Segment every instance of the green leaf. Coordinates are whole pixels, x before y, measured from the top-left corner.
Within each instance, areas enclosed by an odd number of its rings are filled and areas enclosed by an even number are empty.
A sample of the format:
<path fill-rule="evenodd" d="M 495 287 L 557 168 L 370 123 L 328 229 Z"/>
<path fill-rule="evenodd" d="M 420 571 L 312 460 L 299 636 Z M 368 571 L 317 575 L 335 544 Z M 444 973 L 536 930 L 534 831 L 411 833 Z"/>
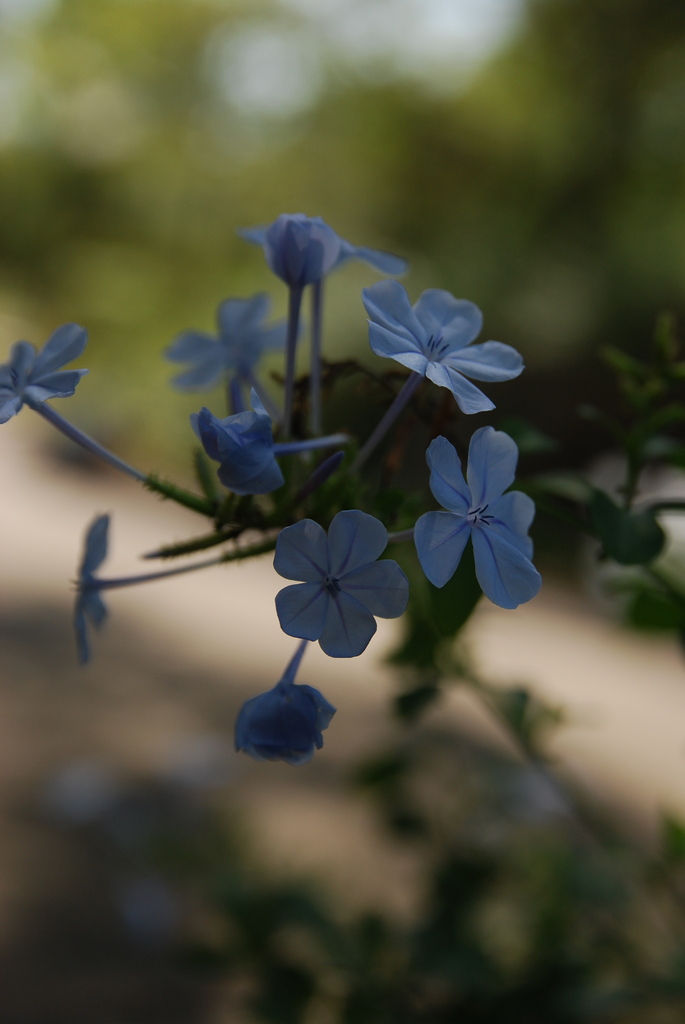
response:
<path fill-rule="evenodd" d="M 643 585 L 634 592 L 627 608 L 626 619 L 628 624 L 639 629 L 654 631 L 665 630 L 677 630 L 685 628 L 685 611 L 674 603 L 666 593 L 647 585 Z"/>
<path fill-rule="evenodd" d="M 619 506 L 604 492 L 595 489 L 590 502 L 590 513 L 591 521 L 607 555 L 620 564 L 625 565 L 645 564 L 651 562 L 661 551 L 665 542 L 665 534 L 651 511 L 633 512 Z"/>
<path fill-rule="evenodd" d="M 394 701 L 394 710 L 399 718 L 409 721 L 416 719 L 428 706 L 436 700 L 440 693 L 440 688 L 434 684 L 424 684 L 397 696 Z"/>
<path fill-rule="evenodd" d="M 428 583 L 429 602 L 435 628 L 442 637 L 454 637 L 469 618 L 482 594 L 481 588 L 476 578 L 472 543 L 468 543 L 455 573 L 443 588 L 438 588 Z"/>
<path fill-rule="evenodd" d="M 675 863 L 681 863 L 685 861 L 685 824 L 669 815 L 665 814 L 662 821 L 662 831 L 663 851 L 664 857 L 668 862 Z"/>

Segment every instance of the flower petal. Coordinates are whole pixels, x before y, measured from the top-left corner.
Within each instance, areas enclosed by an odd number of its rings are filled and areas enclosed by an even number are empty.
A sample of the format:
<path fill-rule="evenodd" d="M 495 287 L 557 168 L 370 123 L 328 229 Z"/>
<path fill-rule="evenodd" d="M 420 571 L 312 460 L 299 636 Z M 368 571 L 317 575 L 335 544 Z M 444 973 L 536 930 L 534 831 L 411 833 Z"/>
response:
<path fill-rule="evenodd" d="M 220 353 L 221 346 L 216 337 L 205 332 L 195 331 L 185 331 L 178 335 L 174 340 L 164 351 L 164 356 L 170 361 L 177 362 L 194 361 L 192 362 L 203 361 L 211 353 Z"/>
<path fill-rule="evenodd" d="M 449 511 L 465 516 L 471 507 L 471 493 L 463 476 L 460 461 L 455 448 L 446 438 L 439 436 L 432 441 L 426 453 L 426 460 L 431 471 L 430 482 L 431 491 L 438 502 Z"/>
<path fill-rule="evenodd" d="M 316 746 L 320 747 L 322 742 L 318 720 L 319 716 L 318 703 L 312 695 L 313 688 L 293 685 L 287 687 L 277 684 L 274 688 L 247 701 L 243 706 L 236 721 L 235 734 L 236 750 L 245 752 L 257 760 L 281 760 L 296 766 L 310 760 Z"/>
<path fill-rule="evenodd" d="M 321 583 L 329 571 L 328 558 L 328 544 L 325 531 L 319 524 L 310 519 L 305 519 L 280 531 L 277 540 L 273 566 L 276 572 L 287 579 Z"/>
<path fill-rule="evenodd" d="M 473 529 L 472 534 L 474 549 L 476 576 L 485 595 L 495 604 L 503 608 L 512 609 L 536 596 L 542 583 L 540 575 L 528 558 L 516 547 L 499 534 L 484 527 Z"/>
<path fill-rule="evenodd" d="M 405 574 L 396 561 L 384 559 L 367 564 L 348 573 L 339 580 L 343 591 L 356 599 L 374 615 L 386 618 L 394 618 L 403 614 L 407 607 L 409 596 L 409 583 Z"/>
<path fill-rule="evenodd" d="M 91 576 L 100 566 L 106 558 L 108 547 L 108 533 L 110 521 L 110 516 L 106 514 L 98 517 L 93 521 L 88 530 L 85 538 L 83 559 L 79 571 L 80 578 Z"/>
<path fill-rule="evenodd" d="M 284 481 L 283 474 L 271 450 L 259 445 L 250 445 L 239 449 L 226 461 L 222 461 L 216 474 L 222 484 L 239 496 L 270 493 L 283 485 Z"/>
<path fill-rule="evenodd" d="M 38 381 L 28 384 L 23 391 L 28 404 L 32 401 L 44 401 L 51 398 L 72 396 L 81 378 L 89 372 L 86 368 L 67 371 L 59 371 L 44 375 Z M 33 381 L 33 372 L 29 377 Z"/>
<path fill-rule="evenodd" d="M 329 599 L 325 624 L 319 639 L 319 643 L 324 653 L 331 657 L 356 657 L 364 651 L 377 629 L 374 617 L 361 603 L 343 591 L 341 591 Z"/>
<path fill-rule="evenodd" d="M 533 550 L 533 544 L 527 533 L 535 515 L 535 504 L 529 496 L 519 491 L 511 491 L 489 505 L 488 512 L 493 518 L 488 521 L 488 529 L 499 533 L 503 538 L 516 547 L 528 558 L 532 558 Z"/>
<path fill-rule="evenodd" d="M 396 275 L 405 273 L 408 267 L 408 260 L 388 252 L 365 247 L 358 247 L 340 238 L 340 253 L 335 264 L 336 268 L 351 259 L 359 259 L 369 264 L 385 274 Z"/>
<path fill-rule="evenodd" d="M 372 349 L 375 354 L 382 357 L 392 358 L 408 368 L 425 375 L 427 359 L 420 349 L 418 341 L 412 337 L 408 339 L 403 336 L 373 322 L 369 322 L 369 341 Z"/>
<path fill-rule="evenodd" d="M 228 336 L 254 332 L 258 329 L 260 324 L 268 314 L 270 302 L 268 294 L 261 292 L 247 299 L 237 298 L 226 299 L 218 306 L 217 317 L 220 332 Z"/>
<path fill-rule="evenodd" d="M 457 350 L 471 343 L 478 335 L 482 328 L 482 314 L 479 308 L 472 302 L 455 298 L 450 292 L 440 289 L 428 289 L 422 293 L 414 308 L 415 315 L 423 326 L 427 337 L 440 338 L 453 350 Z"/>
<path fill-rule="evenodd" d="M 0 392 L 0 424 L 5 423 L 20 411 L 23 404 L 23 399 L 21 395 L 11 394 L 5 395 Z"/>
<path fill-rule="evenodd" d="M 206 390 L 215 386 L 226 369 L 224 357 L 224 353 L 220 350 L 220 346 L 216 345 L 215 351 L 208 354 L 192 368 L 172 378 L 172 385 L 180 391 Z"/>
<path fill-rule="evenodd" d="M 473 508 L 483 507 L 496 500 L 513 483 L 518 459 L 518 449 L 512 438 L 502 431 L 497 431 L 490 425 L 476 431 L 471 438 L 466 476 L 471 490 Z"/>
<path fill-rule="evenodd" d="M 385 280 L 377 283 L 362 291 L 363 303 L 371 320 L 404 340 L 416 343 L 421 352 L 428 336 L 424 328 L 417 318 L 411 305 L 405 288 L 398 282 L 393 280 Z"/>
<path fill-rule="evenodd" d="M 444 363 L 428 362 L 425 375 L 436 384 L 449 389 L 452 393 L 459 407 L 465 414 L 469 415 L 494 409 L 494 405 L 489 398 L 455 369 Z"/>
<path fill-rule="evenodd" d="M 460 372 L 473 379 L 492 382 L 509 380 L 518 376 L 524 368 L 522 357 L 513 347 L 494 341 L 489 341 L 482 344 L 470 346 L 467 350 L 452 352 L 445 357 L 444 362 Z"/>
<path fill-rule="evenodd" d="M 286 587 L 277 594 L 275 599 L 277 615 L 282 629 L 288 635 L 307 640 L 318 640 L 323 630 L 330 596 L 321 582 L 300 583 Z"/>
<path fill-rule="evenodd" d="M 387 545 L 387 530 L 379 520 L 369 514 L 356 510 L 346 510 L 338 513 L 331 522 L 328 534 L 329 562 L 329 573 L 337 578 L 371 562 L 375 561 L 382 553 Z"/>
<path fill-rule="evenodd" d="M 437 587 L 443 587 L 453 575 L 458 566 L 468 539 L 472 531 L 466 519 L 451 512 L 436 511 L 426 513 L 420 517 L 415 526 L 414 539 L 418 557 L 424 573 L 430 582 Z"/>
<path fill-rule="evenodd" d="M 57 328 L 52 334 L 34 362 L 30 377 L 32 382 L 36 382 L 44 375 L 51 373 L 81 355 L 87 344 L 87 331 L 79 325 L 74 323 L 68 323 Z"/>

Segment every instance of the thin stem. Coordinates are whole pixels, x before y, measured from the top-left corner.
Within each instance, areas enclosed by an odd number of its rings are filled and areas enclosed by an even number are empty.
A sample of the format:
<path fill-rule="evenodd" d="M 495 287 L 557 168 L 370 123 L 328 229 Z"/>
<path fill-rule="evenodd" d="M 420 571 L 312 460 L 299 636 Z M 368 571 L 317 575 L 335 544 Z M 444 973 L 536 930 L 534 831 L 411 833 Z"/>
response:
<path fill-rule="evenodd" d="M 276 443 L 273 446 L 273 451 L 275 455 L 286 455 L 333 446 L 346 443 L 350 441 L 349 435 L 342 433 L 329 435 L 296 442 Z"/>
<path fill-rule="evenodd" d="M 283 437 L 287 439 L 291 435 L 295 374 L 295 361 L 299 327 L 300 310 L 303 291 L 302 286 L 290 286 L 289 297 L 286 345 L 286 358 L 285 389 L 283 419 Z"/>
<path fill-rule="evenodd" d="M 288 664 L 278 685 L 286 687 L 291 686 L 294 682 L 300 664 L 307 646 L 311 642 L 305 639 L 298 646 L 294 655 Z"/>
<path fill-rule="evenodd" d="M 381 441 L 390 427 L 395 421 L 415 392 L 423 379 L 423 375 L 413 370 L 407 379 L 391 405 L 357 455 L 351 467 L 352 472 L 358 470 Z"/>
<path fill-rule="evenodd" d="M 230 414 L 237 414 L 245 411 L 245 407 L 240 380 L 237 375 L 232 375 L 228 381 L 227 392 L 228 406 Z"/>
<path fill-rule="evenodd" d="M 109 590 L 121 588 L 141 583 L 153 581 L 186 573 L 221 564 L 224 560 L 223 555 L 215 558 L 184 566 L 136 576 L 116 578 L 112 579 L 94 578 L 88 582 L 87 589 Z"/>
<path fill-rule="evenodd" d="M 339 451 L 330 456 L 321 463 L 314 471 L 305 483 L 296 494 L 293 500 L 293 506 L 297 506 L 327 481 L 329 478 L 339 467 L 344 458 L 345 452 Z"/>
<path fill-rule="evenodd" d="M 315 436 L 321 433 L 322 427 L 321 404 L 321 366 L 322 330 L 323 277 L 313 284 L 312 289 L 311 357 L 310 376 L 310 431 Z"/>
<path fill-rule="evenodd" d="M 140 482 L 145 482 L 148 476 L 141 472 L 119 458 L 65 419 L 53 408 L 44 402 L 28 403 L 33 410 L 40 414 L 58 430 L 67 437 L 86 450 L 115 468 L 125 473 Z"/>

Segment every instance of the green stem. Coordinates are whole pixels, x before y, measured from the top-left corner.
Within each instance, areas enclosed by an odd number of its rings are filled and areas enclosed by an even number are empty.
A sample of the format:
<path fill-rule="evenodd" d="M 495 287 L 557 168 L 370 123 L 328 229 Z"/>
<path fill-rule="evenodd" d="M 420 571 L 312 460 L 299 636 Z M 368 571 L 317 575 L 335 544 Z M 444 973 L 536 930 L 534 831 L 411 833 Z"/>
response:
<path fill-rule="evenodd" d="M 216 503 L 207 499 L 194 494 L 172 483 L 161 480 L 151 473 L 145 479 L 144 483 L 147 489 L 202 515 L 213 517 L 216 513 Z"/>

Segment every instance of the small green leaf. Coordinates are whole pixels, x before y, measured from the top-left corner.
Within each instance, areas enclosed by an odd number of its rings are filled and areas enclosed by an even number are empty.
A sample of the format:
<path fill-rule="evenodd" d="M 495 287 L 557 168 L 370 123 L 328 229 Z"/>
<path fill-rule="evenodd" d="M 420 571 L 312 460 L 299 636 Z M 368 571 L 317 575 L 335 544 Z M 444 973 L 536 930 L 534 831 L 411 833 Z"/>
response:
<path fill-rule="evenodd" d="M 397 696 L 394 701 L 394 710 L 398 717 L 404 720 L 411 721 L 415 719 L 432 703 L 436 700 L 440 693 L 439 687 L 434 684 L 425 684 Z"/>
<path fill-rule="evenodd" d="M 556 451 L 559 446 L 557 441 L 540 430 L 523 417 L 512 416 L 504 419 L 499 423 L 499 428 L 508 434 L 517 444 L 520 454 L 533 454 L 544 452 Z"/>
<path fill-rule="evenodd" d="M 619 564 L 626 565 L 647 564 L 657 557 L 665 542 L 665 534 L 651 511 L 633 512 L 617 505 L 605 492 L 594 490 L 590 503 L 590 515 L 592 524 L 603 546 L 605 553 Z"/>

